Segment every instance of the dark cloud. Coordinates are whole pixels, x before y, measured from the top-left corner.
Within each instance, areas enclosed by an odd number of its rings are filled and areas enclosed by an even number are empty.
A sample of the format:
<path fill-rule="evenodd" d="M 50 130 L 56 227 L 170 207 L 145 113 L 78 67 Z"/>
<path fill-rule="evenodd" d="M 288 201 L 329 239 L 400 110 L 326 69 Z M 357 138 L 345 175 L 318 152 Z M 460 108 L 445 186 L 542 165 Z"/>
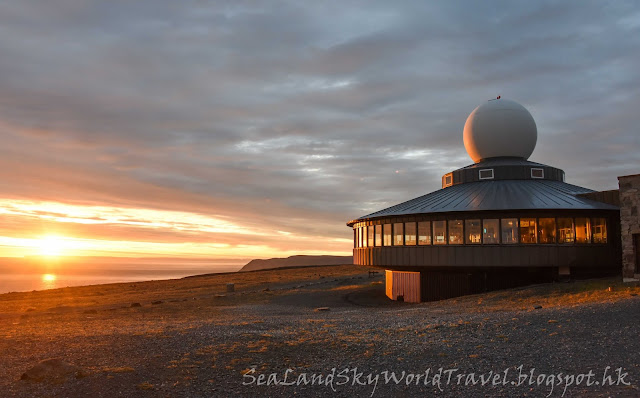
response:
<path fill-rule="evenodd" d="M 73 203 L 156 208 L 225 216 L 239 223 L 317 237 L 351 238 L 345 222 L 369 212 L 440 188 L 440 175 L 471 162 L 462 146 L 462 130 L 467 115 L 484 100 L 499 95 L 517 100 L 533 113 L 539 128 L 538 146 L 531 159 L 565 168 L 568 182 L 597 189 L 615 189 L 618 175 L 638 172 L 640 145 L 636 129 L 640 76 L 640 16 L 634 3 L 558 2 L 323 2 L 319 4 L 280 1 L 268 2 L 85 2 L 56 0 L 36 5 L 24 1 L 0 4 L 0 132 L 4 140 L 0 152 L 0 195 L 9 198 L 32 198 Z"/>

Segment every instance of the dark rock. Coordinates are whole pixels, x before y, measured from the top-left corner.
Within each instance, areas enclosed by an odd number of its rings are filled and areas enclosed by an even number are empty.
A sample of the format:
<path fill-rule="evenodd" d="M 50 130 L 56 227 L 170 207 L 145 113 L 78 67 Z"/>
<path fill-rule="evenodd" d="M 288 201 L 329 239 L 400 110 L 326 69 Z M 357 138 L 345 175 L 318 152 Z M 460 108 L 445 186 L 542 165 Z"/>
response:
<path fill-rule="evenodd" d="M 163 304 L 164 302 L 160 300 L 156 301 L 154 301 L 153 300 L 152 305 L 156 305 Z"/>
<path fill-rule="evenodd" d="M 535 306 L 534 309 L 542 309 L 543 307 L 539 305 L 537 306 Z"/>
<path fill-rule="evenodd" d="M 36 382 L 49 381 L 58 382 L 63 381 L 69 377 L 81 378 L 87 375 L 82 369 L 74 365 L 65 362 L 58 358 L 44 360 L 22 374 L 21 380 L 35 381 Z"/>
<path fill-rule="evenodd" d="M 142 305 L 140 303 L 136 302 L 135 303 L 131 303 L 130 308 L 141 307 Z"/>
<path fill-rule="evenodd" d="M 270 290 L 268 287 L 264 289 L 263 288 L 263 292 L 269 292 Z"/>
<path fill-rule="evenodd" d="M 632 293 L 629 295 L 633 296 L 637 296 L 639 294 L 635 293 Z"/>
<path fill-rule="evenodd" d="M 314 310 L 316 311 L 330 311 L 330 308 L 328 307 L 319 307 Z"/>

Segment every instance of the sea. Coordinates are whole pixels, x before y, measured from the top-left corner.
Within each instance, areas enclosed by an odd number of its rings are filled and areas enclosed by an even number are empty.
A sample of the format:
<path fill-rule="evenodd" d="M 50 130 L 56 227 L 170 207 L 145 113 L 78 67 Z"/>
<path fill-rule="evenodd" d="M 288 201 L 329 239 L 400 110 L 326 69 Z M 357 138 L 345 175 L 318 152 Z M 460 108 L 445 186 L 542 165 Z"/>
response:
<path fill-rule="evenodd" d="M 53 289 L 65 287 L 141 281 L 175 279 L 195 275 L 231 272 L 237 271 L 243 266 L 239 265 L 221 265 L 217 264 L 213 266 L 188 268 L 181 267 L 169 268 L 165 267 L 157 268 L 147 266 L 134 269 L 130 267 L 122 267 L 98 269 L 90 269 L 85 272 L 57 270 L 48 270 L 40 272 L 6 272 L 0 271 L 0 294 L 11 292 L 18 292 Z"/>

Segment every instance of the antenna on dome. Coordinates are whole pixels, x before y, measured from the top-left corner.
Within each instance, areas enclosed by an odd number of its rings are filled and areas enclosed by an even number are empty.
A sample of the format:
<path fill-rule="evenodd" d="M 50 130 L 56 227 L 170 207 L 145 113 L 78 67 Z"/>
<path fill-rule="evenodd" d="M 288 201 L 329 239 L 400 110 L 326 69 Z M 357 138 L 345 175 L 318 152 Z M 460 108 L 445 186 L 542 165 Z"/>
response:
<path fill-rule="evenodd" d="M 498 95 L 496 99 L 500 99 L 501 98 L 500 94 L 499 97 Z"/>

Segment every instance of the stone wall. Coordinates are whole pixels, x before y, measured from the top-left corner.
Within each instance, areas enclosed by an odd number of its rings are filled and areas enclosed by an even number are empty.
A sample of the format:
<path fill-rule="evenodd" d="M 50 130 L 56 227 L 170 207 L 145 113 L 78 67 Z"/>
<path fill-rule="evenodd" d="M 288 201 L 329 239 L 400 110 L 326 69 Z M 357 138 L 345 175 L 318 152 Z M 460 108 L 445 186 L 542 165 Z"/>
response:
<path fill-rule="evenodd" d="M 617 177 L 619 181 L 620 203 L 621 238 L 622 248 L 622 270 L 623 278 L 627 279 L 640 277 L 638 270 L 639 265 L 636 264 L 638 256 L 634 247 L 634 234 L 640 235 L 640 174 L 635 175 Z"/>

